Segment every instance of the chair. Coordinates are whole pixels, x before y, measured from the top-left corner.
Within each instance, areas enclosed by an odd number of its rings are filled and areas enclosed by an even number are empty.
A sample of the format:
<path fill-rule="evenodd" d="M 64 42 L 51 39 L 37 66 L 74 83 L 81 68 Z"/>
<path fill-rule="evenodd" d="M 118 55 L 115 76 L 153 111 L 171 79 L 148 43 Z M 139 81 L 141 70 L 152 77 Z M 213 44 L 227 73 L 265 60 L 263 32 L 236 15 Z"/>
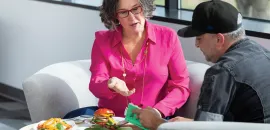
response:
<path fill-rule="evenodd" d="M 88 86 L 90 79 L 91 75 L 89 69 L 91 63 L 90 60 L 81 60 L 77 61 L 65 62 L 53 64 L 42 69 L 28 78 L 23 82 L 23 90 L 25 95 L 31 118 L 32 122 L 36 122 L 47 119 L 53 117 L 62 117 L 68 112 L 82 107 L 93 106 L 97 106 L 98 99 L 88 90 Z M 205 64 L 189 61 L 187 61 L 187 67 L 189 71 L 190 75 L 190 81 L 191 95 L 184 107 L 178 110 L 176 114 L 186 117 L 193 117 L 195 113 L 197 101 L 199 94 L 200 89 L 203 79 L 205 71 L 210 67 Z"/>

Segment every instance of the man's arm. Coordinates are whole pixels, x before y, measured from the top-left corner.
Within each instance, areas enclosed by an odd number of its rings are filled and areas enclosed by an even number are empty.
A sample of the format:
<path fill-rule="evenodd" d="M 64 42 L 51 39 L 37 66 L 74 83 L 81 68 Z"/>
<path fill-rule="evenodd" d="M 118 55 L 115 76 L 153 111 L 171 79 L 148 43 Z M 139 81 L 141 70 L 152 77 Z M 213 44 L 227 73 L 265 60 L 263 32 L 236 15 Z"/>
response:
<path fill-rule="evenodd" d="M 226 70 L 225 69 L 218 66 L 214 66 L 207 70 L 203 83 L 201 90 L 201 92 L 198 103 L 196 115 L 194 120 L 197 121 L 223 121 L 224 117 L 224 116 L 228 110 L 233 96 L 236 88 L 235 87 L 235 81 L 231 74 Z"/>

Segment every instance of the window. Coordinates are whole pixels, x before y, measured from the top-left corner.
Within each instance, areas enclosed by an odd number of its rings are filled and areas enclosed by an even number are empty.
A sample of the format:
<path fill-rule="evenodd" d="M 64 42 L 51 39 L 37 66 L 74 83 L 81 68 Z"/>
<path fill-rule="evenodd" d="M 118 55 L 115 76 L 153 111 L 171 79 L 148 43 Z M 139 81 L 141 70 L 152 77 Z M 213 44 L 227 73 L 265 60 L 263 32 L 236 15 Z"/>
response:
<path fill-rule="evenodd" d="M 85 5 L 99 6 L 102 4 L 102 0 L 69 0 L 73 3 Z M 62 0 L 64 1 L 66 0 Z"/>
<path fill-rule="evenodd" d="M 194 10 L 195 8 L 199 3 L 207 1 L 208 0 L 180 0 L 182 1 L 178 3 L 181 3 L 180 8 L 183 9 Z"/>
<path fill-rule="evenodd" d="M 165 6 L 165 0 L 155 0 L 155 4 L 159 6 Z"/>
<path fill-rule="evenodd" d="M 231 4 L 237 8 L 242 14 L 245 17 L 259 19 L 266 20 L 270 20 L 270 0 L 223 0 Z M 200 3 L 209 0 L 179 0 L 179 3 L 181 3 L 179 8 L 183 9 L 194 10 L 195 7 Z"/>
<path fill-rule="evenodd" d="M 60 1 L 73 3 L 85 5 L 100 6 L 101 5 L 103 0 L 53 0 L 56 1 Z M 165 0 L 155 0 L 154 3 L 159 6 L 165 6 Z"/>

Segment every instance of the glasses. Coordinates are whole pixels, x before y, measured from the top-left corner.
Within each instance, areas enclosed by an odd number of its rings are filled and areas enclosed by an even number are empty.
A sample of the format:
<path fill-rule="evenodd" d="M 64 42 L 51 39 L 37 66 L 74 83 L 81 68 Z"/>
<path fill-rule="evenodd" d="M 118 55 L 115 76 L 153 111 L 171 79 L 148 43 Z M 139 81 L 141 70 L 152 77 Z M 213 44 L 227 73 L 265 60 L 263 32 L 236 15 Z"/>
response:
<path fill-rule="evenodd" d="M 122 10 L 117 12 L 117 17 L 120 18 L 124 18 L 129 16 L 129 12 L 130 12 L 135 15 L 141 13 L 142 11 L 142 7 L 140 6 L 136 6 L 138 7 L 135 7 L 130 10 Z"/>

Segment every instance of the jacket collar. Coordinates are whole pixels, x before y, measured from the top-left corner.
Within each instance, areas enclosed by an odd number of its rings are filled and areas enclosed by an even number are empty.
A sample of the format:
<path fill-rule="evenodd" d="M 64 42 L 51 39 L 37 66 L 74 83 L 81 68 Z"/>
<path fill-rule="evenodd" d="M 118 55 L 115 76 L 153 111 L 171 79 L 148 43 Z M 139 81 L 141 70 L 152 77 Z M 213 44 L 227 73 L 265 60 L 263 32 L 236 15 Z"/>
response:
<path fill-rule="evenodd" d="M 244 38 L 242 39 L 241 39 L 237 41 L 232 45 L 229 47 L 225 53 L 229 52 L 237 48 L 243 43 L 245 43 L 245 41 L 250 40 L 248 38 Z"/>

